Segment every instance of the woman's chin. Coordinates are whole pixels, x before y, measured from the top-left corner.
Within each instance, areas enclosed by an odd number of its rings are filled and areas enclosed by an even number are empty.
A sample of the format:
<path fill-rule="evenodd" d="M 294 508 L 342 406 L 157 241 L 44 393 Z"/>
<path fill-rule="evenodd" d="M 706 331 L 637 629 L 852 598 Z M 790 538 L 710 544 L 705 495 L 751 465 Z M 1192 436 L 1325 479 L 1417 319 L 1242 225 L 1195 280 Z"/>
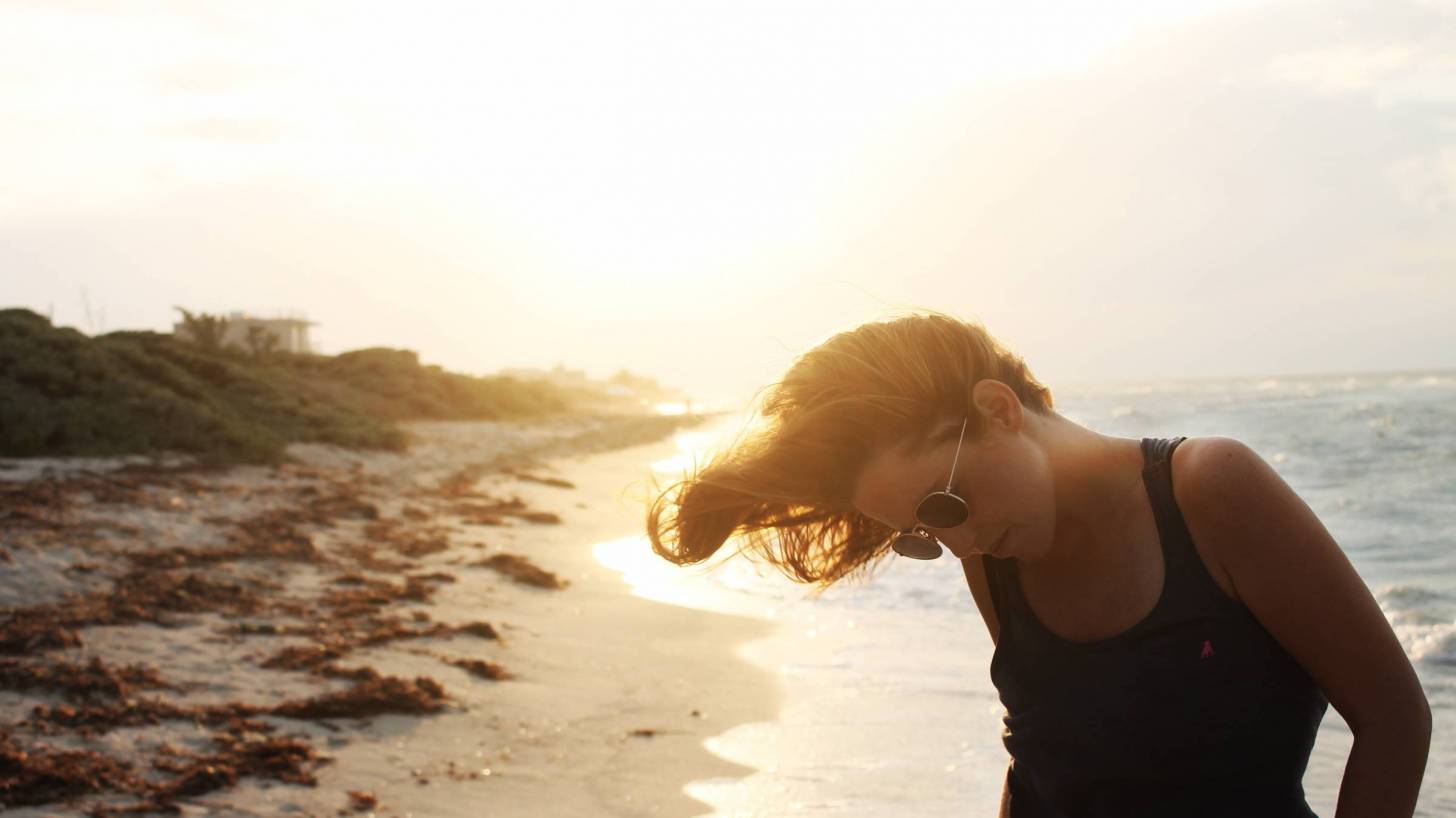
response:
<path fill-rule="evenodd" d="M 957 557 L 961 560 L 983 556 L 989 556 L 997 558 L 1004 558 L 1009 541 L 1010 530 L 1009 528 L 987 547 L 972 549 L 967 552 L 948 545 L 947 548 Z"/>

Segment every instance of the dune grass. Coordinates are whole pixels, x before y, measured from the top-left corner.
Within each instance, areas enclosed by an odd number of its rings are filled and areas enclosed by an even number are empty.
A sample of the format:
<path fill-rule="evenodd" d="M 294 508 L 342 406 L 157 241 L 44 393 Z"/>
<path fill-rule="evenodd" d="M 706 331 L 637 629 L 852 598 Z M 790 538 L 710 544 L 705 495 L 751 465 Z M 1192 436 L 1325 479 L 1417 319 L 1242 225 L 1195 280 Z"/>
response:
<path fill-rule="evenodd" d="M 323 442 L 358 448 L 402 449 L 406 438 L 394 421 L 421 419 L 511 419 L 572 411 L 582 397 L 541 382 L 526 382 L 503 376 L 473 377 L 422 364 L 412 350 L 366 349 L 332 356 L 275 352 L 259 357 L 234 349 L 207 351 L 166 334 L 130 331 L 88 336 L 73 329 L 53 326 L 45 317 L 25 309 L 0 309 L 0 456 L 152 454 L 167 451 L 191 454 L 206 462 L 276 462 L 289 442 Z"/>

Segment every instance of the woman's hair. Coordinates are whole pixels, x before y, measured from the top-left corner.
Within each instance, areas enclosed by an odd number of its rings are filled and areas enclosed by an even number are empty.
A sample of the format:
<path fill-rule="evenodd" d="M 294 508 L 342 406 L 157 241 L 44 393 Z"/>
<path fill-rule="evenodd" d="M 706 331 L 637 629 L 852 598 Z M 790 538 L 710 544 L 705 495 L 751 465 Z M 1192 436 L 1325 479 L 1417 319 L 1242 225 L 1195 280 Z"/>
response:
<path fill-rule="evenodd" d="M 938 312 L 928 312 L 864 325 L 835 335 L 797 358 L 781 381 L 767 386 L 761 412 L 766 423 L 711 457 L 708 464 L 659 493 L 649 506 L 646 528 L 655 552 L 677 565 L 707 561 L 735 532 L 744 534 L 737 552 L 761 557 L 797 581 L 827 585 L 871 566 L 887 553 L 890 528 L 857 512 L 850 500 L 858 473 L 873 453 L 891 444 L 913 452 L 924 446 L 938 420 L 968 416 L 967 439 L 981 434 L 985 423 L 974 410 L 971 395 L 974 384 L 987 377 L 1007 384 L 1027 409 L 1047 414 L 1053 405 L 1050 391 L 1035 379 L 1021 359 L 997 342 L 981 325 Z"/>

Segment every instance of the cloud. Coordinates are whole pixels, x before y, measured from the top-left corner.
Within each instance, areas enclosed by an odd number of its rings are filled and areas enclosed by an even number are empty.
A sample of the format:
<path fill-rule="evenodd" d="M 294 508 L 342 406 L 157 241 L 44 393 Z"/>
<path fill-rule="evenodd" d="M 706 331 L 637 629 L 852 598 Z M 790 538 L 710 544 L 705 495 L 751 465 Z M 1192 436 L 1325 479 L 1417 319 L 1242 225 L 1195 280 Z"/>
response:
<path fill-rule="evenodd" d="M 896 274 L 913 301 L 933 301 L 979 314 L 1038 360 L 1089 378 L 1151 372 L 1201 374 L 1386 367 L 1392 361 L 1371 356 L 1368 334 L 1409 335 L 1411 364 L 1452 357 L 1420 339 L 1444 338 L 1446 350 L 1456 348 L 1456 335 L 1438 315 L 1456 308 L 1456 149 L 1450 148 L 1456 33 L 1432 8 L 1411 3 L 1279 4 L 1219 15 L 1184 26 L 1152 30 L 1089 70 L 962 96 L 935 106 L 866 153 L 842 193 L 838 232 L 846 245 L 840 265 L 863 281 Z"/>
<path fill-rule="evenodd" d="M 1446 147 L 1429 153 L 1402 159 L 1392 164 L 1389 171 L 1391 180 L 1403 201 L 1415 207 L 1431 212 L 1451 210 L 1456 212 L 1456 147 Z"/>
<path fill-rule="evenodd" d="M 266 76 L 276 73 L 260 66 L 233 60 L 218 59 L 209 57 L 178 62 L 157 68 L 147 73 L 144 80 L 149 87 L 161 93 L 176 94 L 227 94 L 242 91 Z"/>
<path fill-rule="evenodd" d="M 1370 97 L 1382 105 L 1425 102 L 1456 103 L 1456 8 L 1456 3 L 1417 0 L 1413 2 L 1385 2 L 1373 5 L 1347 2 L 1320 8 L 1321 19 L 1313 20 L 1307 33 L 1290 37 L 1292 49 L 1272 56 L 1265 65 L 1268 80 L 1325 95 L 1356 94 Z"/>
<path fill-rule="evenodd" d="M 182 124 L 167 127 L 162 130 L 170 135 L 212 142 L 247 144 L 264 144 L 276 141 L 285 133 L 282 124 L 276 120 L 267 118 L 247 118 L 219 116 L 192 120 Z"/>

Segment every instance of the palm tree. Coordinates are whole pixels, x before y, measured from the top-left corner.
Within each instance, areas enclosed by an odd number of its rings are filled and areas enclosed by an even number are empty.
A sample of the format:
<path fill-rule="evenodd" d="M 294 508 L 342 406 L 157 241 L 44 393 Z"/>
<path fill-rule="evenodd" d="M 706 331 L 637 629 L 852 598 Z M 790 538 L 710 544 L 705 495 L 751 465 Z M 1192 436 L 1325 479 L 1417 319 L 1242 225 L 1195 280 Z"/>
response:
<path fill-rule="evenodd" d="M 220 350 L 229 324 L 228 319 L 222 316 L 203 313 L 195 314 L 179 306 L 174 308 L 181 312 L 183 317 L 182 327 L 187 337 L 200 348 L 210 352 Z"/>

